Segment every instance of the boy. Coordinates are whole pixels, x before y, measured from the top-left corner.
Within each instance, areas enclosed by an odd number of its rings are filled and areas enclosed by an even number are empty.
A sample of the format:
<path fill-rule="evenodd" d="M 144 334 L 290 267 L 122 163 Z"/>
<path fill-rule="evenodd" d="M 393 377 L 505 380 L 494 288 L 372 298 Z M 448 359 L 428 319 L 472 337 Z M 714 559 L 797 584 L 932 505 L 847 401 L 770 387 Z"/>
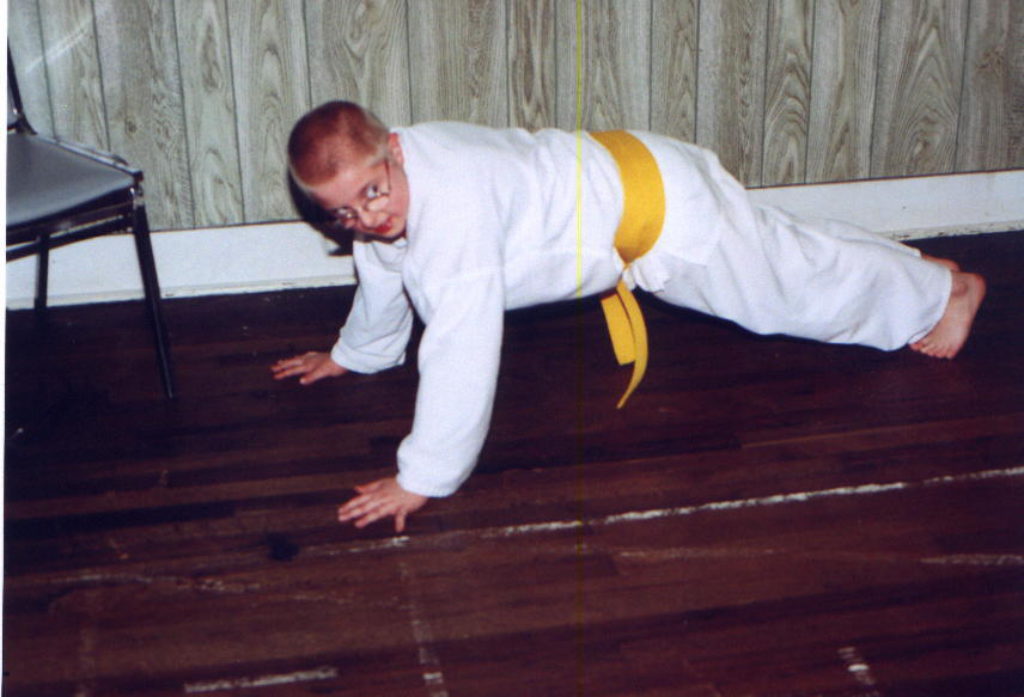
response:
<path fill-rule="evenodd" d="M 372 114 L 350 102 L 330 102 L 306 114 L 294 127 L 288 145 L 291 177 L 307 196 L 352 231 L 359 282 L 351 312 L 333 349 L 281 360 L 271 367 L 276 380 L 297 376 L 303 386 L 350 371 L 375 372 L 403 363 L 415 311 L 426 325 L 418 352 L 420 376 L 413 429 L 397 449 L 399 475 L 356 487 L 357 495 L 338 509 L 338 519 L 360 527 L 393 516 L 397 532 L 430 497 L 451 495 L 471 472 L 487 433 L 495 389 L 505 310 L 610 291 L 621 281 L 641 288 L 670 303 L 724 317 L 758 333 L 782 333 L 829 342 L 856 343 L 891 351 L 906 345 L 928 356 L 951 359 L 963 346 L 986 290 L 982 277 L 961 272 L 954 262 L 923 257 L 911 248 L 834 221 L 807 221 L 750 203 L 745 191 L 707 150 L 640 131 L 593 134 L 489 128 L 457 123 L 428 123 L 389 131 Z M 636 350 L 633 388 L 641 375 L 645 349 L 641 321 L 627 315 L 624 353 Z M 628 315 L 631 295 L 619 288 Z"/>

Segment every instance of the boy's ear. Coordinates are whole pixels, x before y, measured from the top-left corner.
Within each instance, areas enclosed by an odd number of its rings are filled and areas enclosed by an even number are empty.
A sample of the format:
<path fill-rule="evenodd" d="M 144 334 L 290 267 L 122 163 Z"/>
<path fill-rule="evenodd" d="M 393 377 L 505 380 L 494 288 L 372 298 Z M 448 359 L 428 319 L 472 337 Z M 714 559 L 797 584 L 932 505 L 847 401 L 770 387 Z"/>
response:
<path fill-rule="evenodd" d="M 404 158 L 401 147 L 399 134 L 391 132 L 388 137 L 388 148 L 393 160 L 401 165 L 404 164 Z"/>

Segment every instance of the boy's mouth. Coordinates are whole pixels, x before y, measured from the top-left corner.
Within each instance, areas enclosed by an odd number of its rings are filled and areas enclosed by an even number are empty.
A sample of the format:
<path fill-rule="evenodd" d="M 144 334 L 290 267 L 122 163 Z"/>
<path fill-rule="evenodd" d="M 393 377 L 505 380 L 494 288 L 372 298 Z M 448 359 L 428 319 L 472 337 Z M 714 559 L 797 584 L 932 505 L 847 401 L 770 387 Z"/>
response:
<path fill-rule="evenodd" d="M 401 230 L 396 231 L 400 234 L 396 234 L 395 228 L 396 224 L 396 221 L 394 217 L 388 217 L 383 223 L 375 227 L 366 229 L 368 234 L 384 239 L 389 239 L 395 236 L 400 236 Z"/>

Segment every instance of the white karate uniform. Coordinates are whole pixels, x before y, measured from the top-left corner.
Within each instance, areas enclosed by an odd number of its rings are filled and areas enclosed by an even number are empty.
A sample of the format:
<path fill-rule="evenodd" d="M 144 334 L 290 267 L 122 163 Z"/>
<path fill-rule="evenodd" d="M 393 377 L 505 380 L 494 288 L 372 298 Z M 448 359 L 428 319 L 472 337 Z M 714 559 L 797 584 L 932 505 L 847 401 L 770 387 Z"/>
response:
<path fill-rule="evenodd" d="M 657 159 L 666 193 L 665 225 L 654 248 L 626 269 L 612 246 L 624 203 L 617 166 L 609 153 L 589 136 L 554 130 L 500 130 L 458 123 L 428 123 L 398 129 L 411 196 L 405 237 L 391 242 L 356 240 L 353 253 L 360 282 L 351 312 L 330 355 L 336 363 L 356 372 L 375 372 L 403 363 L 415 308 L 426 328 L 418 351 L 420 378 L 413 429 L 398 448 L 399 485 L 427 497 L 452 494 L 470 474 L 486 437 L 493 405 L 505 310 L 596 294 L 613 288 L 620 277 L 669 302 L 727 318 L 753 331 L 894 349 L 923 337 L 942 315 L 952 280 L 948 269 L 921 260 L 917 251 L 840 222 L 804 222 L 774 209 L 752 206 L 744 189 L 723 169 L 711 152 L 664 137 L 635 132 Z M 652 351 L 668 350 L 651 337 Z"/>

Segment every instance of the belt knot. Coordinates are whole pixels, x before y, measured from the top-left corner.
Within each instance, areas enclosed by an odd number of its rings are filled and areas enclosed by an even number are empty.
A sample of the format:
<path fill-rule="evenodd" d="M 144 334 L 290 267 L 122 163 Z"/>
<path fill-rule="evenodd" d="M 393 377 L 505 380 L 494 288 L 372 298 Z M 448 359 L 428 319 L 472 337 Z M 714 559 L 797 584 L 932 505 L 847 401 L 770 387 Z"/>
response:
<path fill-rule="evenodd" d="M 635 136 L 623 130 L 594 132 L 590 134 L 610 152 L 617 165 L 623 188 L 623 214 L 616 232 L 614 244 L 616 250 L 627 266 L 651 249 L 657 240 L 664 222 L 665 210 L 665 197 L 663 181 L 656 160 L 646 146 Z M 646 328 L 640 308 L 634 296 L 624 282 L 620 280 L 615 289 L 603 295 L 601 301 L 616 357 L 620 365 L 634 363 L 632 379 L 616 407 L 622 408 L 644 376 L 648 360 L 648 345 Z"/>

